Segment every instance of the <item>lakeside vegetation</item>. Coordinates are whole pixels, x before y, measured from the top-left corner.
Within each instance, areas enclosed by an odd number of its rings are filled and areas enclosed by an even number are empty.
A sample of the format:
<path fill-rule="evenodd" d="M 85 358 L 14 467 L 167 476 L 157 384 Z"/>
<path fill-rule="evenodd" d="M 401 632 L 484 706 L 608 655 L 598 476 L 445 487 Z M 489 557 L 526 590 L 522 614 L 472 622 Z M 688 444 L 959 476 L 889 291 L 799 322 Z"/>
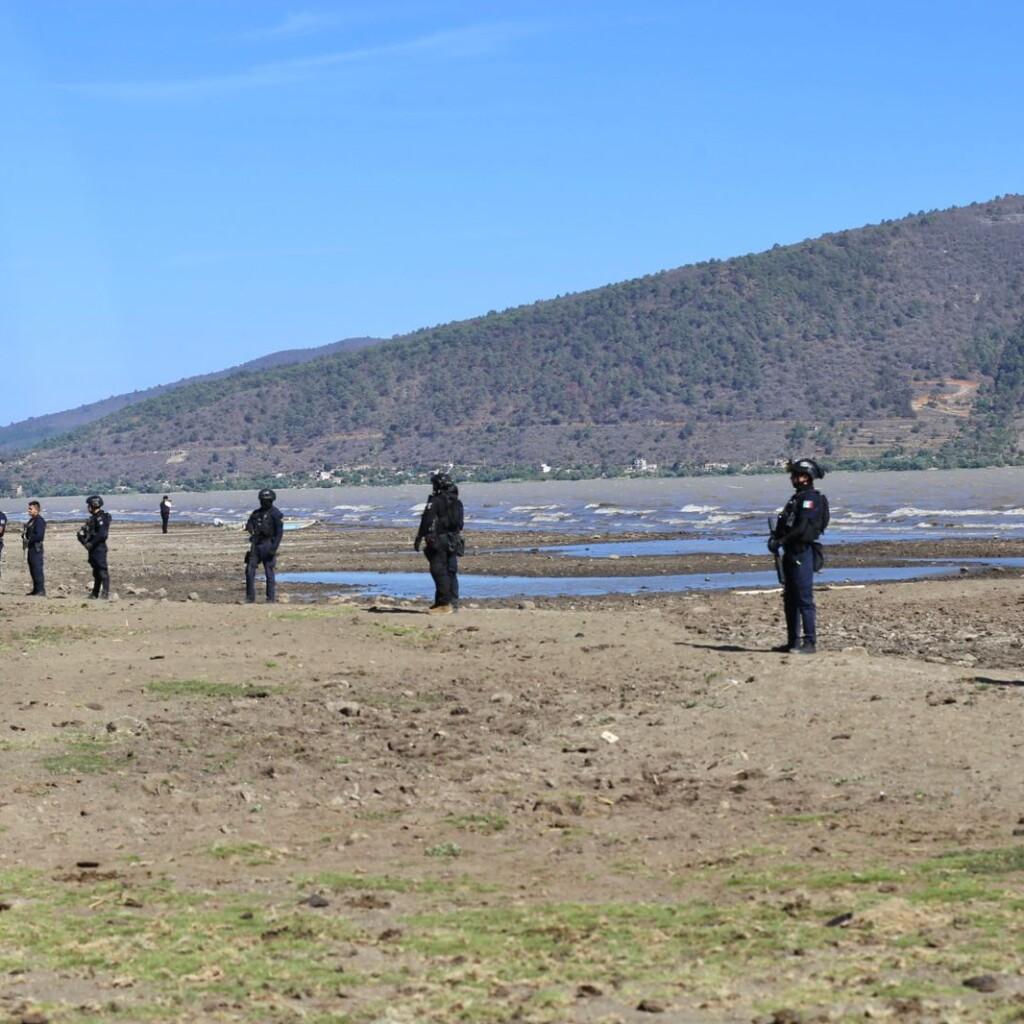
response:
<path fill-rule="evenodd" d="M 534 466 L 511 466 L 461 469 L 454 467 L 460 483 L 535 482 L 632 478 L 637 479 L 778 474 L 778 464 L 730 464 L 712 468 L 694 465 L 662 467 L 650 472 L 636 472 L 626 469 L 614 471 L 598 466 L 568 467 L 544 473 Z M 428 485 L 432 469 L 409 472 L 381 468 L 340 473 L 329 481 L 315 479 L 306 474 L 288 476 L 217 479 L 202 477 L 181 480 L 174 485 L 175 491 L 196 493 L 225 490 L 257 490 L 263 487 L 328 489 L 333 487 L 372 486 Z M 949 453 L 911 454 L 890 452 L 873 459 L 841 458 L 823 461 L 828 472 L 880 472 L 986 468 L 1024 465 L 1024 455 L 1009 457 Z M 61 481 L 28 481 L 28 486 L 22 486 L 22 493 L 52 497 L 76 495 L 90 489 L 103 493 L 157 493 L 166 488 L 164 482 L 142 480 L 127 483 L 119 476 L 116 483 L 100 480 L 87 487 L 75 487 Z M 16 489 L 0 478 L 0 497 L 15 497 Z"/>

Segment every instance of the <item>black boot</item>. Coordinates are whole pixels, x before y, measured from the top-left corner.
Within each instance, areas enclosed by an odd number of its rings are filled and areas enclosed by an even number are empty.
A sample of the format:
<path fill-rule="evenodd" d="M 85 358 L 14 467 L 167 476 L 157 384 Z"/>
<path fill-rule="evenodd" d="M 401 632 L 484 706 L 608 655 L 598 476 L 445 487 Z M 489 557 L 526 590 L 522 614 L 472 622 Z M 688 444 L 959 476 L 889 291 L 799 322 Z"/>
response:
<path fill-rule="evenodd" d="M 793 640 L 795 641 L 787 641 L 786 643 L 772 647 L 770 652 L 784 654 L 795 653 L 799 648 L 799 641 Z"/>

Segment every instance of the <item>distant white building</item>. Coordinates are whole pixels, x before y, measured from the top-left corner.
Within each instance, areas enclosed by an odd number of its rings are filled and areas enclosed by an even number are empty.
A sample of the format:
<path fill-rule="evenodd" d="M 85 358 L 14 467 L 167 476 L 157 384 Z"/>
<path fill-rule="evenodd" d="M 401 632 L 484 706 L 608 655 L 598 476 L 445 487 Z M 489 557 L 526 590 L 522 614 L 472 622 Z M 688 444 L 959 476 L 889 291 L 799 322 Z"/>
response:
<path fill-rule="evenodd" d="M 540 472 L 543 474 L 547 474 L 552 471 L 552 467 L 547 464 L 542 462 L 540 465 Z"/>
<path fill-rule="evenodd" d="M 730 463 L 726 462 L 705 462 L 701 467 L 702 471 L 709 472 L 727 470 L 730 468 Z"/>
<path fill-rule="evenodd" d="M 333 479 L 333 473 L 328 470 L 320 470 L 316 476 L 317 480 L 322 481 L 329 481 Z"/>
<path fill-rule="evenodd" d="M 646 458 L 640 457 L 636 457 L 631 464 L 630 471 L 638 473 L 649 473 L 656 472 L 658 468 L 657 463 L 649 462 Z"/>

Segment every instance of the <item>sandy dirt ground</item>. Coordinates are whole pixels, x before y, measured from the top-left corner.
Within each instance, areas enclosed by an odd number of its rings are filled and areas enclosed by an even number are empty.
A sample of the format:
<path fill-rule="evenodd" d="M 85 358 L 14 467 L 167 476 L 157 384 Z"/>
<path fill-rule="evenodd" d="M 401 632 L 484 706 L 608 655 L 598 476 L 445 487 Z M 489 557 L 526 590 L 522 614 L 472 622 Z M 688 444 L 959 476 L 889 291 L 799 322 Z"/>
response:
<path fill-rule="evenodd" d="M 769 653 L 782 636 L 779 595 L 727 593 L 487 604 L 439 618 L 414 603 L 329 599 L 239 605 L 243 537 L 233 529 L 115 527 L 110 559 L 116 602 L 84 601 L 88 574 L 71 526 L 57 525 L 47 539 L 48 600 L 22 597 L 27 579 L 8 544 L 0 600 L 0 1015 L 13 1021 L 612 1022 L 1010 1021 L 1024 1019 L 1024 840 L 1022 582 L 1012 574 L 828 590 L 819 594 L 820 653 L 812 658 Z M 313 529 L 287 535 L 280 569 L 420 567 L 404 532 Z M 547 555 L 479 555 L 475 571 L 551 572 Z M 906 548 L 849 553 L 867 559 L 907 555 Z M 671 571 L 693 571 L 694 560 L 670 559 Z"/>

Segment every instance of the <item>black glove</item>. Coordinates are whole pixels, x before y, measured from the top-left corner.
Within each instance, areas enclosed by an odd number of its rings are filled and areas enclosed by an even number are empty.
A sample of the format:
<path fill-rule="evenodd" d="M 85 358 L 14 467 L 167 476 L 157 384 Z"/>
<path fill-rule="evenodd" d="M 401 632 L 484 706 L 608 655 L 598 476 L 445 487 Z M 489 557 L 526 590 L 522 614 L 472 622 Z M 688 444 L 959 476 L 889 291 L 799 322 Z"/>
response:
<path fill-rule="evenodd" d="M 778 539 L 773 536 L 768 540 L 767 545 L 769 552 L 775 554 L 780 550 L 781 545 Z"/>
<path fill-rule="evenodd" d="M 414 542 L 414 551 L 419 552 L 420 548 L 421 540 L 418 536 Z"/>

